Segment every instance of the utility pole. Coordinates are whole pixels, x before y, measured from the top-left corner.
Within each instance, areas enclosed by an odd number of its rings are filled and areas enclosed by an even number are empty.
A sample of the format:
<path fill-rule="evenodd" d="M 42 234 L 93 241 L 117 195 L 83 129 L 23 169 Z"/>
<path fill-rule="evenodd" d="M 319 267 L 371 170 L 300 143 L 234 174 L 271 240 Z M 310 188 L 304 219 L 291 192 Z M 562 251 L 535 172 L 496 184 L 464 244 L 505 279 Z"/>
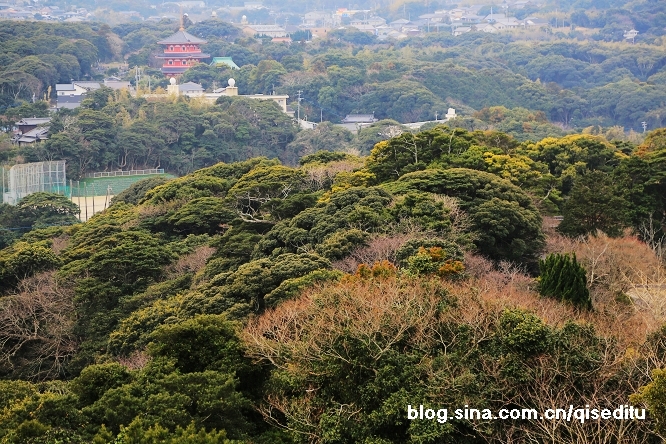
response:
<path fill-rule="evenodd" d="M 298 95 L 297 101 L 298 99 L 297 108 L 297 119 L 300 123 L 300 103 L 302 99 L 301 97 L 302 91 L 303 90 L 299 90 L 297 91 Z"/>
<path fill-rule="evenodd" d="M 323 109 L 320 109 L 320 123 L 324 122 L 323 121 Z"/>
<path fill-rule="evenodd" d="M 438 119 L 438 112 L 435 112 L 435 121 L 439 120 Z"/>
<path fill-rule="evenodd" d="M 641 122 L 641 124 L 643 128 L 643 133 L 645 133 L 648 125 L 646 121 L 642 121 L 644 122 Z"/>
<path fill-rule="evenodd" d="M 137 66 L 135 66 L 135 80 L 137 92 L 139 91 L 139 84 L 141 76 L 140 68 Z"/>

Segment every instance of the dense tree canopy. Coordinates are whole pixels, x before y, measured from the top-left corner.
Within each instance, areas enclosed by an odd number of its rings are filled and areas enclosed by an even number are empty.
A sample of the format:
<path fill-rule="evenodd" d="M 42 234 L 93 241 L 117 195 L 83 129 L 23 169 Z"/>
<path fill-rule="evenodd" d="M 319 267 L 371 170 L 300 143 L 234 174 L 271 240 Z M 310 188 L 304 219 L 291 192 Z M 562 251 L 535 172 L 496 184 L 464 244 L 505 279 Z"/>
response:
<path fill-rule="evenodd" d="M 525 42 L 526 33 L 450 36 L 448 30 L 388 43 L 356 31 L 334 31 L 334 38 L 286 45 L 240 36 L 238 29 L 220 20 L 186 21 L 188 31 L 209 41 L 203 51 L 233 57 L 240 71 L 197 64 L 183 77 L 212 89 L 234 76 L 242 93 L 301 95 L 301 115 L 329 120 L 306 132 L 270 100 L 223 97 L 214 104 L 186 98 L 152 101 L 103 88 L 89 94 L 80 109 L 54 114 L 49 141 L 27 148 L 0 143 L 0 160 L 10 162 L 66 159 L 70 179 L 97 170 L 165 168 L 179 178 L 141 180 L 113 199 L 111 207 L 80 224 L 75 219 L 78 209 L 65 197 L 36 192 L 14 206 L 0 205 L 0 441 L 10 443 L 255 443 L 259 444 L 453 442 L 657 442 L 663 428 L 666 335 L 663 302 L 663 256 L 666 227 L 666 145 L 663 128 L 642 135 L 626 131 L 645 121 L 650 130 L 664 123 L 664 55 L 657 39 L 664 30 L 660 4 L 614 0 L 615 11 L 596 1 L 571 1 L 545 7 L 571 8 L 570 20 L 591 31 L 586 35 L 536 31 L 542 40 Z M 56 82 L 103 76 L 94 67 L 97 61 L 123 60 L 152 69 L 156 41 L 174 32 L 174 22 L 116 25 L 11 22 L 0 31 L 0 110 L 5 131 L 20 117 L 49 115 L 46 102 L 37 100 Z M 630 404 L 650 410 L 645 420 L 594 422 L 457 418 L 442 422 L 410 419 L 414 408 L 544 409 L 571 406 L 607 408 Z M 374 113 L 379 122 L 351 133 L 333 124 L 350 113 Z M 441 117 L 452 106 L 460 116 L 444 125 L 434 121 L 415 131 L 402 124 Z M 619 42 L 619 22 L 642 31 L 635 45 Z M 428 12 L 425 5 L 407 2 L 401 10 L 415 17 Z M 305 7 L 299 0 L 284 7 Z"/>

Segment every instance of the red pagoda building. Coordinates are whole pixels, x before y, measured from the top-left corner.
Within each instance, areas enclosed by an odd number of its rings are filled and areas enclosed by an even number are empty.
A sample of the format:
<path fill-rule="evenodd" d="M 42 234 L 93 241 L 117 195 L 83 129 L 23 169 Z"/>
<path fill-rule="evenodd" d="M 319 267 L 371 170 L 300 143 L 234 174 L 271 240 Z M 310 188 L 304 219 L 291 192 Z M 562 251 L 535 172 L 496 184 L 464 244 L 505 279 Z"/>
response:
<path fill-rule="evenodd" d="M 200 45 L 208 42 L 187 33 L 182 26 L 179 31 L 164 40 L 158 42 L 158 44 L 164 45 L 164 54 L 156 57 L 165 60 L 161 69 L 164 75 L 169 78 L 177 77 L 181 75 L 191 66 L 196 63 L 201 59 L 209 58 L 210 56 L 201 52 Z"/>

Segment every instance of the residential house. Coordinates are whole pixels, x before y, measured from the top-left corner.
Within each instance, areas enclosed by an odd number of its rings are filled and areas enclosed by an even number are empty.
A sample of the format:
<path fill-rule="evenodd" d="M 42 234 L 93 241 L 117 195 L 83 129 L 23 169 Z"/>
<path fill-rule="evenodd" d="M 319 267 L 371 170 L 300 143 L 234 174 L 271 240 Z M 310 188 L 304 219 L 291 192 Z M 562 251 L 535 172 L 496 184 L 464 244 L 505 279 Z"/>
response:
<path fill-rule="evenodd" d="M 460 18 L 460 23 L 464 24 L 465 26 L 469 26 L 479 24 L 483 22 L 485 17 L 474 14 L 466 14 Z"/>
<path fill-rule="evenodd" d="M 372 16 L 364 20 L 365 23 L 372 25 L 376 27 L 381 26 L 383 26 L 387 24 L 386 20 L 384 18 L 376 16 Z"/>
<path fill-rule="evenodd" d="M 399 31 L 404 27 L 410 24 L 410 20 L 404 19 L 400 19 L 389 23 L 389 26 Z"/>
<path fill-rule="evenodd" d="M 471 31 L 472 29 L 471 27 L 467 27 L 461 26 L 453 29 L 452 34 L 455 36 L 459 36 L 466 33 Z"/>
<path fill-rule="evenodd" d="M 421 35 L 422 33 L 421 29 L 417 26 L 412 26 L 408 27 L 404 27 L 401 32 L 411 37 Z"/>
<path fill-rule="evenodd" d="M 452 18 L 450 19 L 461 18 L 467 13 L 467 10 L 463 9 L 456 8 L 449 11 L 449 16 Z"/>
<path fill-rule="evenodd" d="M 370 114 L 350 114 L 345 117 L 342 121 L 342 123 L 373 123 L 379 120 L 374 117 L 374 113 Z"/>
<path fill-rule="evenodd" d="M 20 146 L 31 144 L 47 140 L 50 127 L 46 126 L 44 127 L 38 127 L 31 130 L 21 135 L 17 136 L 16 142 Z"/>
<path fill-rule="evenodd" d="M 20 134 L 24 134 L 36 128 L 40 125 L 48 124 L 51 120 L 50 116 L 45 118 L 24 118 L 14 124 L 17 127 Z"/>
<path fill-rule="evenodd" d="M 380 26 L 376 28 L 376 35 L 380 37 L 386 36 L 395 31 L 394 29 L 387 25 L 383 25 L 385 26 Z"/>
<path fill-rule="evenodd" d="M 49 128 L 48 124 L 51 120 L 50 116 L 49 118 L 24 118 L 17 122 L 15 122 L 15 126 L 19 129 L 16 135 L 13 139 L 13 142 L 18 144 L 19 146 L 36 143 L 48 139 Z"/>
<path fill-rule="evenodd" d="M 57 96 L 56 109 L 74 109 L 79 107 L 84 99 L 85 99 L 85 95 L 67 95 L 63 96 Z"/>
<path fill-rule="evenodd" d="M 180 95 L 186 95 L 191 97 L 193 96 L 204 95 L 204 88 L 199 84 L 192 82 L 186 82 L 186 83 L 178 85 Z"/>
<path fill-rule="evenodd" d="M 485 21 L 491 24 L 499 30 L 511 29 L 515 29 L 521 27 L 521 22 L 514 17 L 503 17 L 500 15 L 494 14 L 486 16 Z"/>
<path fill-rule="evenodd" d="M 378 34 L 377 33 L 376 28 L 374 25 L 359 23 L 361 22 L 356 22 L 356 24 L 353 23 L 349 25 L 350 28 L 354 28 L 360 31 L 370 33 L 374 35 Z"/>
<path fill-rule="evenodd" d="M 361 128 L 369 126 L 378 121 L 378 119 L 374 117 L 374 113 L 370 114 L 350 114 L 345 117 L 340 125 L 337 125 L 343 127 L 351 131 L 355 131 Z"/>
<path fill-rule="evenodd" d="M 549 24 L 547 20 L 541 18 L 533 17 L 527 17 L 520 23 L 524 27 L 532 27 L 537 26 L 539 27 L 544 26 L 548 26 Z"/>
<path fill-rule="evenodd" d="M 435 15 L 437 14 L 433 14 L 427 13 L 429 14 L 424 14 L 419 16 L 418 18 L 421 20 L 428 22 L 435 23 L 436 18 L 437 20 L 441 22 L 442 17 Z"/>
<path fill-rule="evenodd" d="M 126 89 L 130 89 L 131 85 L 129 81 L 124 81 L 117 78 L 107 78 L 103 80 L 103 85 L 114 90 Z"/>
<path fill-rule="evenodd" d="M 496 33 L 498 32 L 498 28 L 497 28 L 493 25 L 489 23 L 485 24 L 480 24 L 476 26 L 477 31 L 479 31 L 489 33 Z"/>
<path fill-rule="evenodd" d="M 79 96 L 100 88 L 101 86 L 99 82 L 77 81 L 70 84 L 56 84 L 56 96 L 72 95 Z"/>
<path fill-rule="evenodd" d="M 64 108 L 69 109 L 73 109 L 79 107 L 88 92 L 97 90 L 104 86 L 108 87 L 115 90 L 124 89 L 130 89 L 130 82 L 120 80 L 117 78 L 107 78 L 102 83 L 95 81 L 76 81 L 69 84 L 56 84 L 56 108 L 60 109 Z"/>

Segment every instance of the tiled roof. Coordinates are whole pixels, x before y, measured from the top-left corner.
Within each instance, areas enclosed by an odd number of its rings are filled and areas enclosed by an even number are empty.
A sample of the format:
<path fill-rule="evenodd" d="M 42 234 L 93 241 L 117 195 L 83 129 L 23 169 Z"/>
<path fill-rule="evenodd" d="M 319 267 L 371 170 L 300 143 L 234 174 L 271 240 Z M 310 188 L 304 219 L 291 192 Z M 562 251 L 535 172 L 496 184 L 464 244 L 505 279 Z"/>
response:
<path fill-rule="evenodd" d="M 182 44 L 187 43 L 202 44 L 207 43 L 207 41 L 194 36 L 190 34 L 183 30 L 179 30 L 171 36 L 162 41 L 156 42 L 159 44 Z"/>
<path fill-rule="evenodd" d="M 85 95 L 63 95 L 61 96 L 57 96 L 57 108 L 62 108 L 73 109 L 79 107 L 84 99 L 85 99 Z"/>
<path fill-rule="evenodd" d="M 231 57 L 213 57 L 211 64 L 212 65 L 219 65 L 221 64 L 226 65 L 234 69 L 239 69 L 238 65 L 234 62 L 233 61 Z"/>
<path fill-rule="evenodd" d="M 45 117 L 47 118 L 24 118 L 14 124 L 18 125 L 16 126 L 23 125 L 38 125 L 50 122 L 51 118 L 49 117 Z"/>
<path fill-rule="evenodd" d="M 179 67 L 174 66 L 172 67 L 162 67 L 161 70 L 163 74 L 181 74 L 185 72 L 188 68 L 187 66 L 183 66 Z"/>
<path fill-rule="evenodd" d="M 341 121 L 344 123 L 366 123 L 375 122 L 379 120 L 374 117 L 374 114 L 349 114 Z"/>
<path fill-rule="evenodd" d="M 22 135 L 18 140 L 19 142 L 28 143 L 33 143 L 40 140 L 44 140 L 48 139 L 48 135 L 49 127 L 40 127 L 29 131 Z"/>
<path fill-rule="evenodd" d="M 202 85 L 192 82 L 187 82 L 178 86 L 180 91 L 184 92 L 187 91 L 199 91 L 203 92 L 204 89 L 203 89 Z"/>
<path fill-rule="evenodd" d="M 172 58 L 176 59 L 185 58 L 209 58 L 210 56 L 209 54 L 201 53 L 202 52 L 191 53 L 181 52 L 179 53 L 176 52 L 168 53 L 159 54 L 154 57 L 164 59 Z"/>

